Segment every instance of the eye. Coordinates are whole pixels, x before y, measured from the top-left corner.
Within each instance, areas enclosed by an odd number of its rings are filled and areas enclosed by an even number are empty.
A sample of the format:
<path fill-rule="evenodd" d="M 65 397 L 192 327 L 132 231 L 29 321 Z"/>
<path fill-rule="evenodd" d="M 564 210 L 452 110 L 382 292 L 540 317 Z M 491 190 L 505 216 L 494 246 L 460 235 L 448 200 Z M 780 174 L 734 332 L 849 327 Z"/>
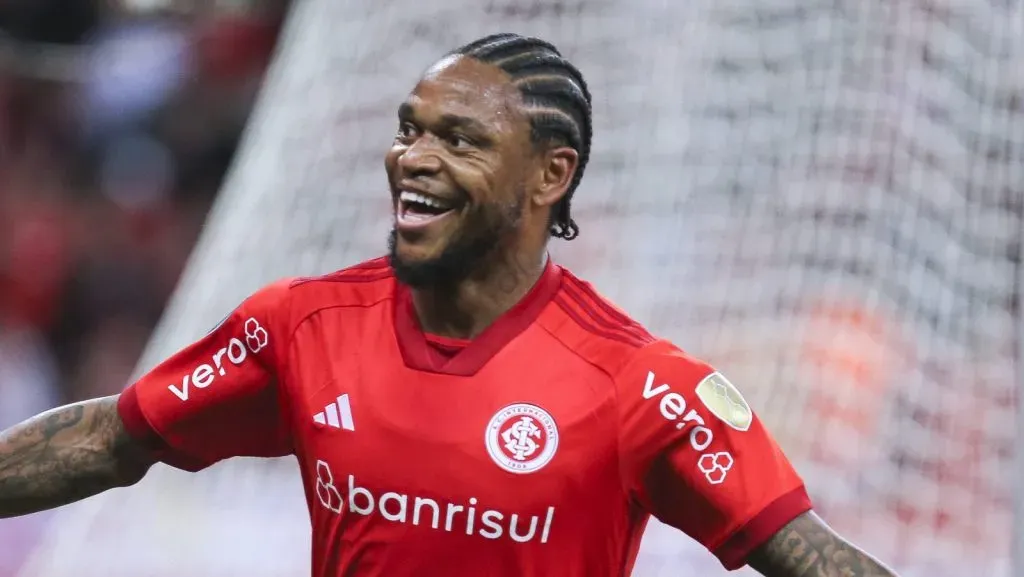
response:
<path fill-rule="evenodd" d="M 411 122 L 400 122 L 396 136 L 396 139 L 405 141 L 415 137 L 417 133 L 417 128 Z"/>
<path fill-rule="evenodd" d="M 473 146 L 474 142 L 462 135 L 458 134 L 451 134 L 446 138 L 446 142 L 451 148 L 460 149 L 467 148 Z"/>

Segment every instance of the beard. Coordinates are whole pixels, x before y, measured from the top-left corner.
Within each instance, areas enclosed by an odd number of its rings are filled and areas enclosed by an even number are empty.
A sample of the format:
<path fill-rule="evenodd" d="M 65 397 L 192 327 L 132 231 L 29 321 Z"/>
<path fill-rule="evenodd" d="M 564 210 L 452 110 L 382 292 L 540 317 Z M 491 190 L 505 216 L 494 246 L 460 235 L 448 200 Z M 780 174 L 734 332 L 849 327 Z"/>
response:
<path fill-rule="evenodd" d="M 439 255 L 429 259 L 413 261 L 403 259 L 397 252 L 398 232 L 393 227 L 388 238 L 389 261 L 398 281 L 414 289 L 441 289 L 452 287 L 473 276 L 486 274 L 501 258 L 504 251 L 518 232 L 526 193 L 521 190 L 511 204 L 494 203 L 478 205 L 463 217 L 463 225 L 453 233 Z"/>

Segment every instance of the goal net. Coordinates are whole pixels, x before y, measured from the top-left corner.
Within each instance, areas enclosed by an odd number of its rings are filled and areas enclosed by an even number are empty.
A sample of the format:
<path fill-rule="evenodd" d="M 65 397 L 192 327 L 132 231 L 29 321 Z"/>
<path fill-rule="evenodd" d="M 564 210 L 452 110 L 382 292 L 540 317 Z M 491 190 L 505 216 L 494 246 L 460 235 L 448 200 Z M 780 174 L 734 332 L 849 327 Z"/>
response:
<path fill-rule="evenodd" d="M 583 69 L 595 95 L 594 155 L 574 207 L 583 233 L 574 243 L 554 242 L 557 256 L 652 329 L 717 364 L 742 388 L 806 478 L 817 508 L 837 529 L 892 563 L 907 576 L 994 577 L 1023 573 L 1011 569 L 1020 310 L 1021 232 L 1024 222 L 1024 17 L 1017 2 L 933 0 L 894 2 L 883 0 L 300 0 L 296 4 L 234 168 L 170 307 L 139 368 L 144 369 L 204 333 L 247 294 L 277 277 L 327 272 L 382 252 L 390 223 L 382 158 L 395 128 L 395 109 L 423 69 L 446 50 L 487 32 L 516 31 L 549 38 Z M 294 576 L 308 573 L 309 527 L 297 472 L 291 461 L 240 460 L 192 476 L 160 466 L 142 484 L 81 503 L 57 515 L 24 576 Z M 645 538 L 636 576 L 720 575 L 718 564 L 683 536 L 654 523 Z"/>

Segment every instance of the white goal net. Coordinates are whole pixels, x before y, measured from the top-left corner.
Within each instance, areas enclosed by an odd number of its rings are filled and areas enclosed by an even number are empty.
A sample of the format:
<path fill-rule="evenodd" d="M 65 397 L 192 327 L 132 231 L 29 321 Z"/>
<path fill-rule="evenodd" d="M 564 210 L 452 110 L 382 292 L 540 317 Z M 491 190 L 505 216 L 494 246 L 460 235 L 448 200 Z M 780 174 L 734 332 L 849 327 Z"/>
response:
<path fill-rule="evenodd" d="M 962 577 L 1022 575 L 1011 570 L 1022 238 L 1024 220 L 1024 16 L 1019 3 L 1006 0 L 298 0 L 238 159 L 170 307 L 141 365 L 144 369 L 205 332 L 245 295 L 277 277 L 326 272 L 383 252 L 390 219 L 381 158 L 395 130 L 395 109 L 423 69 L 448 49 L 485 33 L 515 31 L 549 38 L 583 69 L 595 96 L 594 154 L 574 207 L 583 233 L 574 243 L 555 242 L 556 255 L 649 327 L 719 365 L 744 391 L 807 479 L 818 510 L 840 530 L 911 576 Z M 309 526 L 297 473 L 290 461 L 244 460 L 192 476 L 160 467 L 140 485 L 76 505 L 59 514 L 23 575 L 30 577 L 296 576 L 308 573 Z M 681 536 L 655 524 L 645 538 L 636 577 L 720 575 L 717 563 Z"/>

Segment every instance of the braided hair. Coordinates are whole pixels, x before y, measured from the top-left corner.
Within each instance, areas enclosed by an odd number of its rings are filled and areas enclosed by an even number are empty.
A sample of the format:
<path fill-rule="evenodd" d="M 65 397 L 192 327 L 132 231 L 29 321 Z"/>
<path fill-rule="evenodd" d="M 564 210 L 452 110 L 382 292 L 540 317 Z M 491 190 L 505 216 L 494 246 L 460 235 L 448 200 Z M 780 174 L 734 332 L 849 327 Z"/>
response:
<path fill-rule="evenodd" d="M 580 182 L 589 158 L 592 135 L 592 116 L 591 95 L 580 71 L 560 54 L 555 46 L 543 40 L 510 33 L 500 33 L 479 39 L 454 50 L 450 55 L 466 56 L 497 67 L 509 75 L 522 96 L 531 124 L 531 140 L 535 146 L 569 146 L 578 152 L 578 165 L 565 196 L 553 207 L 550 232 L 553 237 L 571 240 L 579 235 L 579 227 L 570 216 L 570 206 L 573 194 Z"/>

